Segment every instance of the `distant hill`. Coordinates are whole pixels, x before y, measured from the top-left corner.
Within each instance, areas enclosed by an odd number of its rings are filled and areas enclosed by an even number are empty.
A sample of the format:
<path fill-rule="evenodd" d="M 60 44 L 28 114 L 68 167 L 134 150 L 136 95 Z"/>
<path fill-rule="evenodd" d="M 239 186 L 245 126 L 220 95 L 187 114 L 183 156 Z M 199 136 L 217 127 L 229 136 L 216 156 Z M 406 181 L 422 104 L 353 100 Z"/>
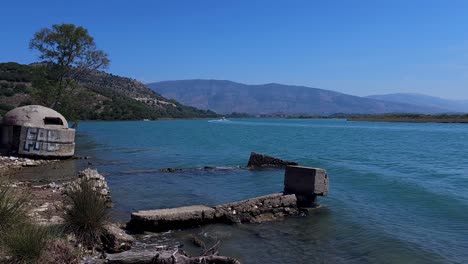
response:
<path fill-rule="evenodd" d="M 435 113 L 444 112 L 445 110 L 434 107 L 417 106 L 403 103 L 396 103 L 349 95 L 328 90 L 300 86 L 284 85 L 275 83 L 260 85 L 249 85 L 223 80 L 181 80 L 177 81 L 166 81 L 147 84 L 150 88 L 164 96 L 201 109 L 208 109 L 225 114 L 234 112 L 254 114 L 309 114 L 324 115 L 336 113 L 359 114 L 404 113 Z"/>
<path fill-rule="evenodd" d="M 420 94 L 408 93 L 394 93 L 396 94 L 375 95 L 367 96 L 367 98 L 382 100 L 390 102 L 405 103 L 410 104 L 427 107 L 433 107 L 443 109 L 447 109 L 448 112 L 461 112 L 468 113 L 468 100 L 452 100 Z"/>
<path fill-rule="evenodd" d="M 77 114 L 77 119 L 86 120 L 127 120 L 146 119 L 169 118 L 187 118 L 210 117 L 218 116 L 214 112 L 199 109 L 181 104 L 177 101 L 168 99 L 153 91 L 137 80 L 110 74 L 102 71 L 95 71 L 79 82 L 79 95 L 74 99 L 82 106 Z M 24 65 L 12 62 L 7 63 L 0 63 L 0 114 L 5 112 L 17 106 L 34 103 L 31 95 L 32 89 L 32 81 L 34 77 L 34 67 L 40 67 L 41 64 Z"/>

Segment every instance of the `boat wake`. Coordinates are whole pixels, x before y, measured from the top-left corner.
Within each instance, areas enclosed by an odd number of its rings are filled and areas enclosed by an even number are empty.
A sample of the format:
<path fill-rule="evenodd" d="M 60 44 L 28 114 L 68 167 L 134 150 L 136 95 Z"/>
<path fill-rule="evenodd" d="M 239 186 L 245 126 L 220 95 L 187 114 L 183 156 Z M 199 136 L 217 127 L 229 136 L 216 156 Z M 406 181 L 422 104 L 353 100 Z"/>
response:
<path fill-rule="evenodd" d="M 207 121 L 210 122 L 216 122 L 214 123 L 221 122 L 225 123 L 228 122 L 233 122 L 229 120 L 224 117 L 220 118 L 222 119 L 212 120 Z"/>

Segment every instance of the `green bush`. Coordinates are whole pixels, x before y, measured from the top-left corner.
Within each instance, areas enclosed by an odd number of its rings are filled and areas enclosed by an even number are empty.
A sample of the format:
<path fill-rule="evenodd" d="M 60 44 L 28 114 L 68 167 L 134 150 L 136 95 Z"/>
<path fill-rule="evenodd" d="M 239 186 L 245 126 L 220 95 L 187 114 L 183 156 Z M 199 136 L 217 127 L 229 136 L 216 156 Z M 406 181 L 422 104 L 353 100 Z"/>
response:
<path fill-rule="evenodd" d="M 65 227 L 67 231 L 74 233 L 78 240 L 88 247 L 92 247 L 97 242 L 98 242 L 103 230 L 104 225 L 108 219 L 108 210 L 105 199 L 94 189 L 91 183 L 83 179 L 79 185 L 67 194 L 69 199 L 70 205 L 66 210 L 65 221 Z"/>

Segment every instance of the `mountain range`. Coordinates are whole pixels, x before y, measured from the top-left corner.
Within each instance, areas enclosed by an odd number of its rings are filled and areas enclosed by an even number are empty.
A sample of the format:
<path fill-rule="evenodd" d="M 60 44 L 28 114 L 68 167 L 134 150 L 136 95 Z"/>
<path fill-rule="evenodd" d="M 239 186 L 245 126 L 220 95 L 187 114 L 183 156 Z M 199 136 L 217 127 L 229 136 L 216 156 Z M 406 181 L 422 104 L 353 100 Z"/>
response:
<path fill-rule="evenodd" d="M 437 97 L 420 94 L 410 93 L 396 93 L 392 94 L 376 95 L 367 96 L 367 98 L 375 99 L 380 100 L 391 102 L 403 103 L 421 106 L 438 108 L 440 109 L 444 109 L 448 112 L 468 112 L 468 100 L 457 100 L 445 99 Z"/>
<path fill-rule="evenodd" d="M 431 114 L 449 112 L 447 108 L 436 105 L 419 105 L 406 102 L 397 102 L 372 98 L 360 97 L 327 90 L 302 86 L 285 85 L 274 83 L 259 85 L 250 85 L 224 80 L 205 80 L 197 79 L 193 80 L 164 81 L 146 84 L 152 89 L 163 96 L 200 109 L 208 109 L 222 114 L 237 113 L 246 113 L 256 115 L 266 114 L 303 115 L 326 115 L 338 113 L 353 114 L 413 113 L 422 113 Z"/>

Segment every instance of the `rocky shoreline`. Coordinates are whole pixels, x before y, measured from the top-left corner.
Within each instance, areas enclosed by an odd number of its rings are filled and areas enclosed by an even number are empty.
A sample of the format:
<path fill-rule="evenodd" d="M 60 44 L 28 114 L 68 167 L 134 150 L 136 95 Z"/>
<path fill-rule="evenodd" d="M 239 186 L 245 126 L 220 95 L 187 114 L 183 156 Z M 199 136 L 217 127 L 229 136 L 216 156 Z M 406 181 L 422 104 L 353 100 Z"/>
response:
<path fill-rule="evenodd" d="M 59 161 L 57 160 L 53 160 L 33 159 L 20 157 L 10 156 L 0 156 L 0 178 L 2 177 L 11 175 L 20 170 L 26 167 L 34 167 L 52 163 Z"/>
<path fill-rule="evenodd" d="M 67 235 L 66 239 L 67 247 L 72 248 L 78 253 L 80 259 L 72 263 L 90 264 L 97 263 L 188 263 L 241 263 L 237 260 L 219 255 L 215 247 L 199 256 L 191 256 L 178 247 L 164 244 L 156 245 L 146 245 L 144 241 L 138 241 L 124 230 L 125 226 L 110 222 L 103 227 L 101 238 L 102 245 L 96 245 L 96 249 L 89 249 L 80 244 L 73 235 Z M 28 202 L 26 207 L 27 215 L 36 225 L 59 226 L 64 224 L 65 210 L 67 203 L 67 193 L 78 187 L 82 181 L 91 182 L 94 189 L 106 200 L 108 207 L 112 206 L 110 191 L 105 178 L 95 170 L 88 168 L 78 173 L 75 179 L 67 182 L 59 183 L 53 182 L 41 185 L 34 185 L 30 182 L 24 181 L 6 181 L 7 177 L 2 184 L 6 184 L 16 193 L 27 194 Z M 47 160 L 38 160 L 10 157 L 1 157 L 0 170 L 3 176 L 12 176 L 24 167 L 45 165 L 55 161 Z M 8 263 L 12 258 L 0 251 L 0 263 Z M 135 243 L 140 245 L 136 248 L 132 248 Z"/>
<path fill-rule="evenodd" d="M 159 233 L 172 230 L 177 230 L 197 227 L 208 224 L 227 224 L 260 223 L 280 220 L 290 216 L 301 216 L 308 215 L 308 209 L 301 207 L 301 200 L 305 199 L 314 202 L 317 195 L 326 195 L 328 191 L 328 178 L 325 170 L 316 168 L 300 167 L 294 162 L 286 161 L 262 154 L 252 153 L 247 168 L 252 169 L 269 167 L 280 168 L 285 168 L 285 192 L 272 194 L 220 205 L 212 207 L 201 205 L 195 205 L 176 208 L 162 209 L 134 212 L 131 216 L 131 220 L 125 225 L 120 225 L 110 222 L 104 225 L 99 244 L 94 246 L 92 250 L 84 247 L 72 236 L 67 238 L 68 246 L 76 249 L 81 252 L 79 263 L 184 263 L 230 263 L 239 264 L 239 260 L 219 255 L 218 248 L 220 241 L 216 242 L 211 248 L 207 249 L 205 245 L 194 240 L 194 244 L 199 245 L 203 250 L 200 256 L 191 256 L 185 252 L 177 245 L 157 244 L 146 244 L 140 237 L 135 235 L 150 232 Z M 88 168 L 77 173 L 76 177 L 66 182 L 57 183 L 53 182 L 35 186 L 30 182 L 8 182 L 9 186 L 19 192 L 29 194 L 28 215 L 36 224 L 42 225 L 55 226 L 63 224 L 68 203 L 67 194 L 79 188 L 81 183 L 85 182 L 90 183 L 94 191 L 105 201 L 108 207 L 112 206 L 111 193 L 107 184 L 105 177 L 93 169 Z M 25 167 L 43 165 L 55 161 L 45 160 L 35 160 L 11 157 L 1 157 L 0 169 L 11 174 Z"/>

